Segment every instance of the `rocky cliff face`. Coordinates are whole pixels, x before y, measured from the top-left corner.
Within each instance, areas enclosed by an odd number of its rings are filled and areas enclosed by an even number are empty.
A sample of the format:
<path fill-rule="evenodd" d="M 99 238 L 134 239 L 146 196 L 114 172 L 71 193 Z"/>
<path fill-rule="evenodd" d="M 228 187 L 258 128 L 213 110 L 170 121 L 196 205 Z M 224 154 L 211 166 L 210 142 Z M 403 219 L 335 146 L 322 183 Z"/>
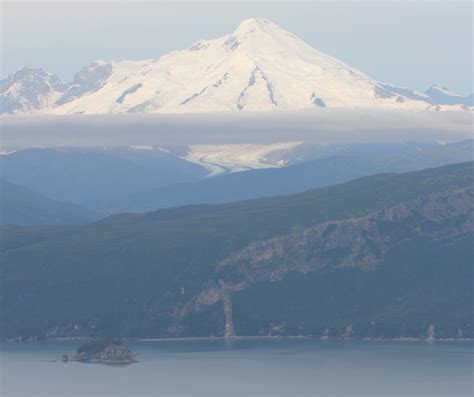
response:
<path fill-rule="evenodd" d="M 180 312 L 180 318 L 184 318 L 192 313 L 222 301 L 225 313 L 232 313 L 230 307 L 232 294 L 241 293 L 249 288 L 257 289 L 260 283 L 278 283 L 294 273 L 305 275 L 323 270 L 357 269 L 366 272 L 375 272 L 388 253 L 405 243 L 419 239 L 428 239 L 434 242 L 454 241 L 470 234 L 474 229 L 474 188 L 468 187 L 440 193 L 434 193 L 401 203 L 392 207 L 371 213 L 365 216 L 326 222 L 306 228 L 297 229 L 287 234 L 269 239 L 255 242 L 243 249 L 234 253 L 217 264 L 213 280 L 210 280 L 207 287 L 189 301 Z M 232 322 L 232 318 L 226 317 L 226 323 Z"/>
<path fill-rule="evenodd" d="M 455 237 L 473 230 L 474 222 L 472 205 L 474 193 L 473 188 L 465 188 L 454 191 L 433 194 L 413 200 L 361 217 L 328 222 L 292 232 L 287 235 L 253 243 L 246 248 L 232 255 L 217 265 L 218 274 L 225 278 L 241 278 L 247 282 L 266 281 L 276 281 L 292 270 L 304 273 L 316 270 L 326 266 L 341 267 L 347 266 L 360 268 L 364 270 L 374 270 L 378 262 L 382 260 L 386 252 L 401 242 L 423 236 L 428 236 L 436 240 L 449 237 Z M 453 222 L 460 219 L 462 222 Z"/>
<path fill-rule="evenodd" d="M 472 162 L 404 174 L 381 174 L 332 187 L 317 189 L 300 194 L 213 206 L 208 205 L 177 208 L 145 214 L 116 216 L 93 224 L 67 227 L 29 227 L 5 226 L 0 253 L 0 336 L 10 338 L 77 336 L 137 337 L 309 335 L 322 337 L 389 338 L 411 337 L 458 338 L 473 337 L 472 286 L 474 231 Z"/>

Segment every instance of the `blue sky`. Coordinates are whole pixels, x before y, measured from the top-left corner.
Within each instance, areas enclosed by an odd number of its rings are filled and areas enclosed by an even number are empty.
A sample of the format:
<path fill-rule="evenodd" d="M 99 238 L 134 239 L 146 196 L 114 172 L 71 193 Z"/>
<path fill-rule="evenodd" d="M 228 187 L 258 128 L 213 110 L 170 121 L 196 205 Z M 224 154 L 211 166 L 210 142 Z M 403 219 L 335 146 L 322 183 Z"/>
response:
<path fill-rule="evenodd" d="M 74 1 L 68 0 L 44 2 L 2 1 L 1 77 L 5 76 L 23 65 L 40 66 L 67 81 L 82 67 L 95 59 L 139 59 L 156 58 L 171 50 L 185 48 L 201 38 L 213 38 L 233 31 L 240 20 L 250 17 L 265 17 L 294 33 L 316 48 L 342 60 L 375 78 L 388 82 L 423 90 L 437 82 L 463 94 L 472 92 L 472 59 L 473 43 L 471 2 L 449 1 L 383 1 L 362 2 L 353 0 L 344 2 L 332 1 L 275 2 L 271 1 L 222 1 L 217 2 L 187 1 L 164 2 L 160 1 Z"/>

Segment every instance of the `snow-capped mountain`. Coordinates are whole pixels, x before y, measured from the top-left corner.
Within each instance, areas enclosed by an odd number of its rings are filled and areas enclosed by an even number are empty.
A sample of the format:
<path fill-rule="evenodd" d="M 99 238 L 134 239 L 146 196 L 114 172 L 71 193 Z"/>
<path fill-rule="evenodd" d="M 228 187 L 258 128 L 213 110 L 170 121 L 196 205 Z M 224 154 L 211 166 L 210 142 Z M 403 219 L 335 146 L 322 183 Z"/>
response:
<path fill-rule="evenodd" d="M 474 106 L 474 101 L 473 94 L 465 97 L 461 96 L 445 87 L 438 85 L 433 85 L 424 93 L 431 98 L 432 103 L 438 105 L 455 105 Z"/>
<path fill-rule="evenodd" d="M 35 68 L 23 67 L 6 78 L 0 81 L 0 113 L 13 113 L 30 112 L 51 107 L 55 105 L 65 87 L 61 82 L 59 78 L 52 74 L 46 72 L 40 68 Z"/>
<path fill-rule="evenodd" d="M 67 85 L 61 84 L 58 79 L 38 69 L 28 69 L 33 77 L 23 79 L 19 71 L 1 82 L 0 107 L 2 113 L 39 112 L 59 114 L 162 113 L 189 113 L 219 111 L 236 111 L 287 110 L 313 108 L 382 108 L 427 109 L 434 104 L 430 90 L 425 94 L 377 81 L 344 63 L 313 48 L 294 35 L 265 19 L 248 19 L 241 22 L 233 33 L 213 40 L 200 40 L 187 49 L 169 53 L 158 59 L 139 61 L 96 61 L 77 74 L 73 82 Z"/>

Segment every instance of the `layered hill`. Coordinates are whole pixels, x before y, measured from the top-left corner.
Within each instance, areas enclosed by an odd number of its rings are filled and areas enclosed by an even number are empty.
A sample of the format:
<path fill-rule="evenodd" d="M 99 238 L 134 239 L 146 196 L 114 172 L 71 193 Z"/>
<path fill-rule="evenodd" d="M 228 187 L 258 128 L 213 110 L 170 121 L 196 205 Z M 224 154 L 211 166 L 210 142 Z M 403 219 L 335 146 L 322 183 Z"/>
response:
<path fill-rule="evenodd" d="M 117 215 L 89 225 L 50 227 L 2 226 L 1 252 L 0 329 L 2 337 L 55 336 L 130 336 L 153 337 L 258 335 L 308 335 L 326 337 L 423 337 L 429 336 L 455 338 L 472 337 L 472 248 L 474 176 L 473 162 L 403 174 L 379 174 L 332 187 L 311 190 L 301 194 L 216 205 L 189 206 L 137 215 Z"/>
<path fill-rule="evenodd" d="M 175 184 L 116 195 L 107 200 L 93 200 L 83 203 L 89 207 L 106 213 L 129 212 L 141 212 L 183 205 L 221 203 L 270 196 L 298 193 L 309 189 L 342 183 L 357 178 L 383 172 L 405 172 L 455 163 L 473 161 L 473 140 L 467 140 L 460 142 L 443 145 L 437 144 L 366 144 L 320 148 L 303 145 L 293 152 L 285 152 L 284 159 L 290 164 L 283 167 L 256 169 L 204 178 L 193 182 Z M 295 161 L 306 156 L 306 161 Z"/>
<path fill-rule="evenodd" d="M 26 188 L 56 201 L 73 203 L 106 214 L 125 212 L 143 212 L 189 204 L 218 203 L 301 192 L 313 188 L 338 184 L 356 178 L 382 172 L 404 172 L 473 160 L 473 140 L 447 144 L 425 143 L 330 145 L 318 145 L 301 143 L 295 146 L 288 143 L 260 145 L 199 145 L 167 147 L 69 148 L 41 148 L 21 150 L 0 156 L 0 165 L 3 179 Z M 22 210 L 23 200 L 12 200 L 9 205 L 9 213 Z M 43 206 L 38 206 L 39 215 Z M 59 223 L 51 218 L 51 223 Z"/>
<path fill-rule="evenodd" d="M 269 20 L 254 18 L 242 21 L 233 33 L 211 40 L 200 40 L 187 49 L 171 52 L 157 59 L 138 61 L 96 61 L 79 72 L 72 83 L 64 84 L 55 76 L 40 69 L 23 68 L 0 82 L 0 113 L 38 112 L 60 114 L 158 113 L 193 113 L 223 111 L 254 111 L 287 110 L 319 108 L 362 108 L 441 109 L 463 110 L 472 105 L 472 98 L 468 100 L 439 87 L 433 87 L 426 93 L 421 93 L 375 80 L 346 64 L 311 47 L 302 40 Z"/>

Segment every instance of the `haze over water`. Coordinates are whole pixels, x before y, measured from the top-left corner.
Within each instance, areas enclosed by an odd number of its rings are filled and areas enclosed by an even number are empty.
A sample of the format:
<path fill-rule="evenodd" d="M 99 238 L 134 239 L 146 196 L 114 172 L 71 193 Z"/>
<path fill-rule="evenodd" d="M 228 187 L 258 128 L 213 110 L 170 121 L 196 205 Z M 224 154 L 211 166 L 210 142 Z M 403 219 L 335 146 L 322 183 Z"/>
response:
<path fill-rule="evenodd" d="M 81 342 L 73 341 L 55 341 L 23 344 L 1 343 L 1 396 L 15 396 L 168 396 L 179 397 L 198 396 L 215 397 L 292 396 L 425 396 L 471 396 L 473 391 L 473 344 L 469 342 L 409 342 L 290 340 L 277 340 L 241 340 L 149 341 L 133 342 L 128 345 L 141 362 L 128 366 L 111 366 L 70 362 L 65 364 L 59 359 L 63 353 L 72 353 Z"/>

